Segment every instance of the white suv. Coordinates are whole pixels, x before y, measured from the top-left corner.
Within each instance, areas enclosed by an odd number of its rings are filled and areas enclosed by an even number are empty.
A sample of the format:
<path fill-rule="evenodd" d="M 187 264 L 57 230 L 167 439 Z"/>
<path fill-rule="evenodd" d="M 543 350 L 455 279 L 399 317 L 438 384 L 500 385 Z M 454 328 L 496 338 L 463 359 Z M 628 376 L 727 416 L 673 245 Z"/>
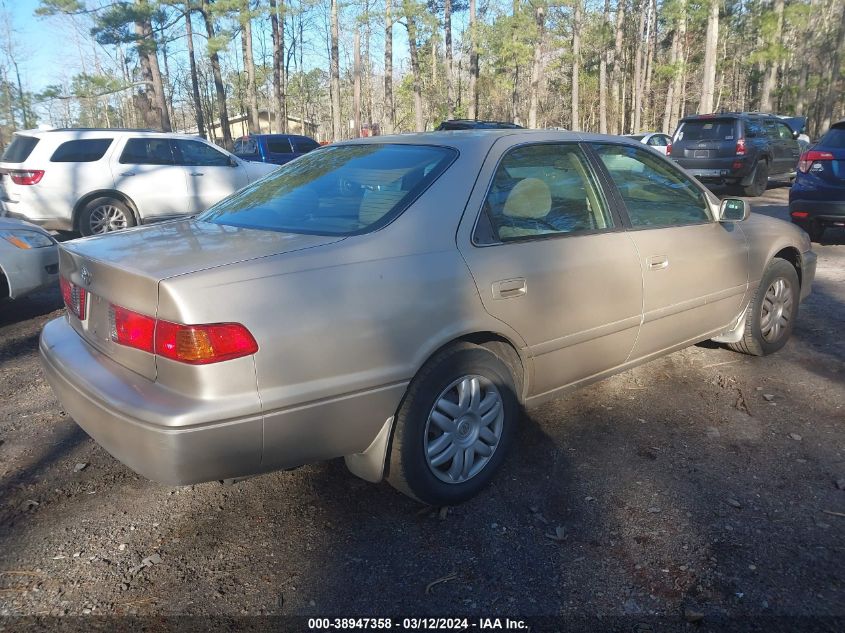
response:
<path fill-rule="evenodd" d="M 73 231 L 86 235 L 109 232 L 142 223 L 201 212 L 216 202 L 276 169 L 277 165 L 245 161 L 198 137 L 141 130 L 109 129 L 58 129 L 42 131 L 25 131 L 16 133 L 0 159 L 0 204 L 7 215 L 24 219 L 51 229 Z"/>

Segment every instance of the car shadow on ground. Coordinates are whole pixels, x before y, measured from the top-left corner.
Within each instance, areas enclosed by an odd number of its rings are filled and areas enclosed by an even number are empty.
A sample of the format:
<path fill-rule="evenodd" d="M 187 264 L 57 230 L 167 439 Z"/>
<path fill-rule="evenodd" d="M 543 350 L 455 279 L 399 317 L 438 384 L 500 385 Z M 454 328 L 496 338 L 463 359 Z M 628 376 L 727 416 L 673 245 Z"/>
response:
<path fill-rule="evenodd" d="M 0 301 L 0 328 L 19 323 L 51 313 L 64 307 L 60 290 L 57 284 L 53 286 L 13 301 Z"/>

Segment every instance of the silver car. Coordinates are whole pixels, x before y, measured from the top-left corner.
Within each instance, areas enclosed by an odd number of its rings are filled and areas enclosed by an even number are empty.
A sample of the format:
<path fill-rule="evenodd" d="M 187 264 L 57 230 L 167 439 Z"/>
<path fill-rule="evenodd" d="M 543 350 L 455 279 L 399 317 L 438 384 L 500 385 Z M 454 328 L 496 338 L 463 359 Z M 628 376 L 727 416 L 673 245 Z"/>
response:
<path fill-rule="evenodd" d="M 142 475 L 171 485 L 236 478 L 343 456 L 351 472 L 369 481 L 387 480 L 402 491 L 428 504 L 453 504 L 468 499 L 490 481 L 513 444 L 523 406 L 530 407 L 597 380 L 708 338 L 762 356 L 782 348 L 794 327 L 800 300 L 809 294 L 817 262 L 805 233 L 787 223 L 750 214 L 744 200 L 719 200 L 676 165 L 634 141 L 616 137 L 544 131 L 498 130 L 438 133 L 364 139 L 317 149 L 194 218 L 61 244 L 60 261 L 68 314 L 45 325 L 39 344 L 46 373 L 65 409 L 103 447 Z"/>
<path fill-rule="evenodd" d="M 17 299 L 37 290 L 56 283 L 58 276 L 58 252 L 56 240 L 48 233 L 39 227 L 16 219 L 0 217 L 0 299 Z"/>

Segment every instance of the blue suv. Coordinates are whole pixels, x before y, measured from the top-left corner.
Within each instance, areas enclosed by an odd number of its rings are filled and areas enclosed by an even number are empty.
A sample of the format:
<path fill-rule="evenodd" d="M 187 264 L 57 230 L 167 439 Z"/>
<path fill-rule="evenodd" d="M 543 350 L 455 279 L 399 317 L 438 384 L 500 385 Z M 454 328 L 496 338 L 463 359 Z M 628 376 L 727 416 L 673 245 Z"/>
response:
<path fill-rule="evenodd" d="M 319 147 L 319 143 L 310 137 L 300 135 L 280 134 L 256 134 L 239 137 L 234 144 L 234 154 L 240 158 L 251 161 L 277 164 L 282 165 L 294 159 Z"/>
<path fill-rule="evenodd" d="M 799 162 L 797 175 L 789 195 L 789 206 L 791 219 L 793 223 L 803 228 L 814 242 L 819 242 L 826 227 L 831 226 L 845 226 L 845 119 L 834 124 L 822 138 L 802 155 Z"/>

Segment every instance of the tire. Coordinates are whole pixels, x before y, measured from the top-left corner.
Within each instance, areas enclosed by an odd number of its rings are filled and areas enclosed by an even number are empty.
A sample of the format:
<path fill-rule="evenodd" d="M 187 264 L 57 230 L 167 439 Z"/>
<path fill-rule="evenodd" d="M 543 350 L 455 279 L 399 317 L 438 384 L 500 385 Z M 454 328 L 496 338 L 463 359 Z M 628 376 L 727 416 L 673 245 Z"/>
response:
<path fill-rule="evenodd" d="M 387 480 L 395 488 L 420 502 L 436 506 L 453 505 L 464 502 L 479 493 L 492 479 L 513 443 L 520 412 L 514 378 L 508 362 L 487 348 L 469 343 L 458 343 L 439 352 L 427 362 L 412 381 L 397 414 L 389 456 Z M 460 391 L 472 392 L 474 380 L 478 390 L 477 400 L 467 395 L 466 404 L 462 405 Z M 466 467 L 467 456 L 472 456 L 472 467 Z M 480 404 L 473 412 L 473 400 Z"/>
<path fill-rule="evenodd" d="M 766 191 L 768 183 L 769 167 L 767 161 L 761 160 L 756 163 L 752 177 L 752 183 L 742 187 L 743 194 L 750 197 L 759 197 Z"/>
<path fill-rule="evenodd" d="M 86 236 L 101 234 L 135 226 L 136 222 L 134 215 L 127 205 L 116 199 L 103 197 L 92 200 L 84 207 L 79 216 L 78 227 L 81 235 Z"/>
<path fill-rule="evenodd" d="M 791 334 L 798 312 L 800 297 L 800 286 L 796 269 L 784 259 L 774 259 L 767 268 L 759 286 L 747 309 L 744 336 L 739 342 L 728 344 L 729 348 L 735 351 L 756 356 L 764 356 L 780 350 L 787 342 Z"/>

